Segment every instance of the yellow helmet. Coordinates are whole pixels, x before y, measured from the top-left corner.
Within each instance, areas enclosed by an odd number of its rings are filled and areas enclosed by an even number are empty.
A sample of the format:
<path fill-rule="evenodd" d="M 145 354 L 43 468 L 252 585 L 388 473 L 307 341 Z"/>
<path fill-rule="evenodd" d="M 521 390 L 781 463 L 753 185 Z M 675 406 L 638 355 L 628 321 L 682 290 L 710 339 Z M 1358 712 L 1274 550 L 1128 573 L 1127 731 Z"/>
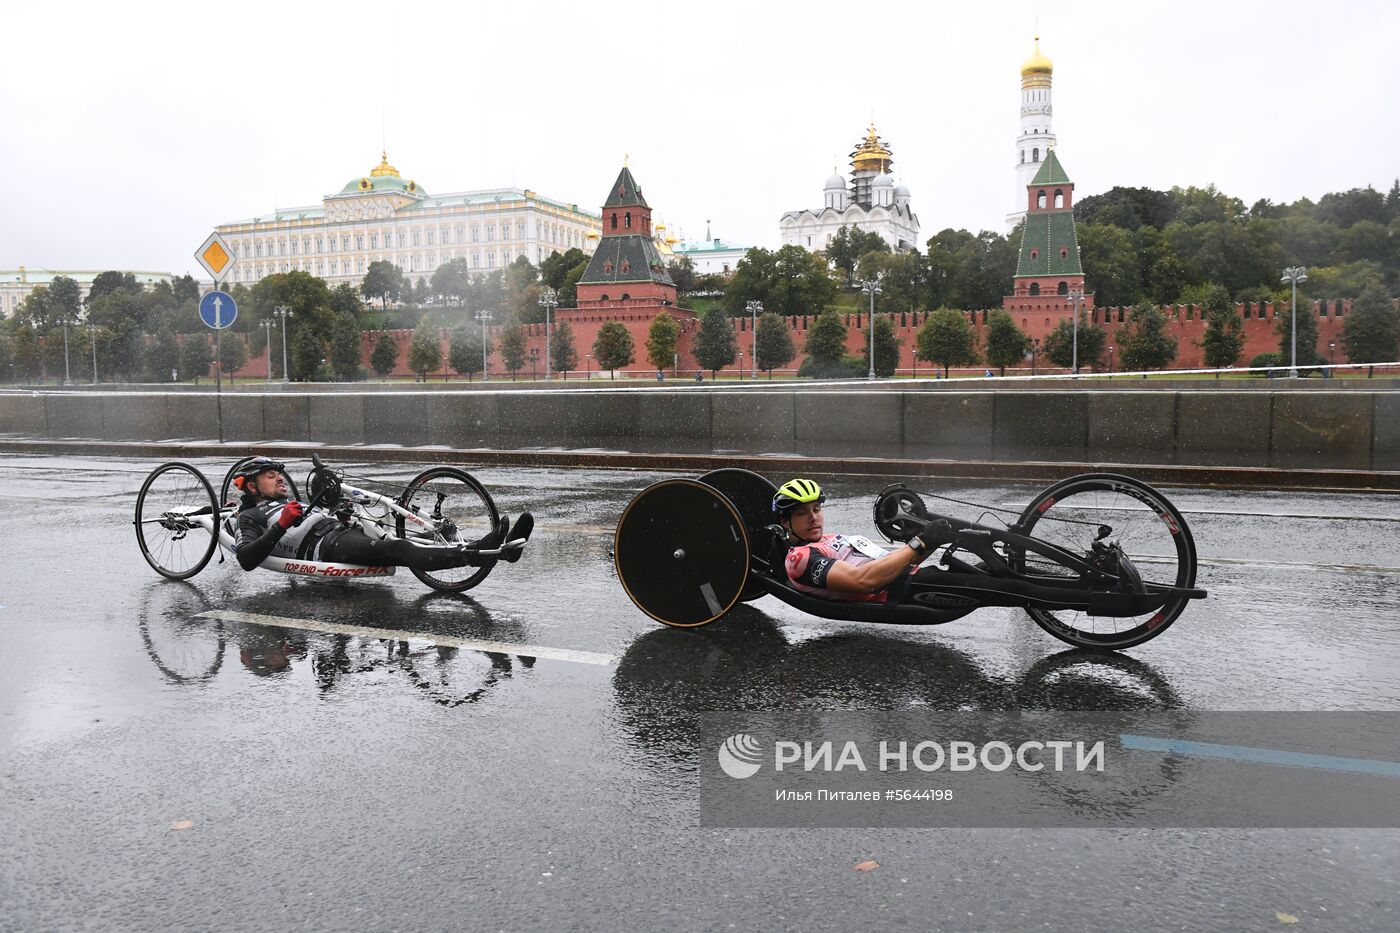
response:
<path fill-rule="evenodd" d="M 773 512 L 784 517 L 793 510 L 802 505 L 815 502 L 824 502 L 826 497 L 817 483 L 806 478 L 794 478 L 781 486 L 772 500 Z"/>

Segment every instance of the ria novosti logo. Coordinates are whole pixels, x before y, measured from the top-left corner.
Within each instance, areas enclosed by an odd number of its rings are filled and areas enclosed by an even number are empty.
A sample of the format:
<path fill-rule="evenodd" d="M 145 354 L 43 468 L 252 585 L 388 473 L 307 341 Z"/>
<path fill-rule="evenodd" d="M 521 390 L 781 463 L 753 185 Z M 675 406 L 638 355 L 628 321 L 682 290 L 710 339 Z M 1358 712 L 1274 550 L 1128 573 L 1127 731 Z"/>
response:
<path fill-rule="evenodd" d="M 751 735 L 744 733 L 738 733 L 730 736 L 720 745 L 717 756 L 720 767 L 730 778 L 743 779 L 748 778 L 757 773 L 761 766 L 761 744 Z"/>

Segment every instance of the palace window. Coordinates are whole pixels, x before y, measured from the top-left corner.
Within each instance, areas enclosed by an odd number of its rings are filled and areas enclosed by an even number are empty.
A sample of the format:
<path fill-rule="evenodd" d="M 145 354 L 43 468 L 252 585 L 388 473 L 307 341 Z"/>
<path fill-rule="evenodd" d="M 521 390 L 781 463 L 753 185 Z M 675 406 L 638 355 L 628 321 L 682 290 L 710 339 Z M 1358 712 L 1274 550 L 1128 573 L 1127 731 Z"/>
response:
<path fill-rule="evenodd" d="M 1032 283 L 1029 287 L 1029 294 L 1032 296 L 1040 296 L 1040 287 L 1039 283 Z"/>
<path fill-rule="evenodd" d="M 479 242 L 480 238 L 480 228 L 476 225 L 471 225 L 471 238 L 472 242 Z"/>
<path fill-rule="evenodd" d="M 406 234 L 400 230 L 397 235 L 397 244 L 399 248 L 404 248 L 406 244 Z"/>
<path fill-rule="evenodd" d="M 341 250 L 347 252 L 350 250 L 350 237 L 346 235 L 341 237 Z"/>
<path fill-rule="evenodd" d="M 517 222 L 517 239 L 524 240 L 526 237 L 526 224 L 523 222 Z"/>
<path fill-rule="evenodd" d="M 1066 281 L 1060 281 L 1057 287 L 1057 294 L 1063 296 L 1068 295 L 1068 286 Z"/>
<path fill-rule="evenodd" d="M 281 240 L 283 241 L 278 241 L 278 255 L 286 255 L 287 251 L 287 244 L 285 240 Z"/>
<path fill-rule="evenodd" d="M 370 238 L 371 248 L 375 250 L 379 249 L 379 233 L 373 233 Z"/>
<path fill-rule="evenodd" d="M 315 240 L 315 250 L 318 254 L 323 251 L 323 241 L 321 237 L 317 237 Z"/>
<path fill-rule="evenodd" d="M 364 239 L 363 235 L 356 235 L 355 240 L 355 247 L 357 251 L 363 251 L 364 247 Z"/>
<path fill-rule="evenodd" d="M 311 254 L 311 241 L 309 237 L 303 239 L 303 254 Z"/>
<path fill-rule="evenodd" d="M 427 245 L 435 245 L 435 230 L 430 227 L 427 231 Z"/>
<path fill-rule="evenodd" d="M 415 228 L 412 232 L 412 243 L 415 248 L 421 245 L 421 231 Z"/>
<path fill-rule="evenodd" d="M 474 252 L 472 255 L 472 266 L 474 269 L 480 267 L 480 254 Z"/>
<path fill-rule="evenodd" d="M 488 224 L 485 229 L 486 229 L 487 242 L 495 242 L 495 228 L 494 224 Z"/>
<path fill-rule="evenodd" d="M 461 244 L 465 242 L 465 230 L 463 226 L 460 225 L 456 227 L 456 243 Z"/>
<path fill-rule="evenodd" d="M 365 272 L 365 262 L 363 258 L 357 260 L 357 272 L 361 274 Z"/>

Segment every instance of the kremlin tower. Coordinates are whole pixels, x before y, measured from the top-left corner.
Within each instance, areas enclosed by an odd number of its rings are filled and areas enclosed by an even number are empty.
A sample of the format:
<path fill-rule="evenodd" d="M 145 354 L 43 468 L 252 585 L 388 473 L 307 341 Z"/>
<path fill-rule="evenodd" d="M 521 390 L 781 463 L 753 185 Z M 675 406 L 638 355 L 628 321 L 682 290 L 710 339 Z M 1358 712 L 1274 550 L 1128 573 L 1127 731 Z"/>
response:
<path fill-rule="evenodd" d="M 641 310 L 674 307 L 677 297 L 677 289 L 665 268 L 662 257 L 656 247 L 650 209 L 628 167 L 624 165 L 602 208 L 602 232 L 586 270 L 577 285 L 577 307 L 581 310 L 600 311 L 610 309 Z"/>
<path fill-rule="evenodd" d="M 1051 126 L 1053 63 L 1040 52 L 1037 35 L 1033 54 L 1023 63 L 1021 71 L 1021 131 L 1016 143 L 1017 203 L 1023 198 L 1026 187 L 1031 184 L 1056 142 Z M 1023 208 L 1006 215 L 1008 232 L 1027 214 Z"/>

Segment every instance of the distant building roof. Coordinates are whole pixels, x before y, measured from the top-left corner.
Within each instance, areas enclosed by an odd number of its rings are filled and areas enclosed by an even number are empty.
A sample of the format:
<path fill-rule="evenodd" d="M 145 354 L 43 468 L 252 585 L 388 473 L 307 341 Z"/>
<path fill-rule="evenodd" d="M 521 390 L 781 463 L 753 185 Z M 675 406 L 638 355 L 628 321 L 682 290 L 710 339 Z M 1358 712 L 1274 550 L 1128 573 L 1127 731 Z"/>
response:
<path fill-rule="evenodd" d="M 716 238 L 708 241 L 684 242 L 674 248 L 674 252 L 680 255 L 690 255 L 711 252 L 734 251 L 747 251 L 752 247 L 745 245 L 739 245 Z"/>

